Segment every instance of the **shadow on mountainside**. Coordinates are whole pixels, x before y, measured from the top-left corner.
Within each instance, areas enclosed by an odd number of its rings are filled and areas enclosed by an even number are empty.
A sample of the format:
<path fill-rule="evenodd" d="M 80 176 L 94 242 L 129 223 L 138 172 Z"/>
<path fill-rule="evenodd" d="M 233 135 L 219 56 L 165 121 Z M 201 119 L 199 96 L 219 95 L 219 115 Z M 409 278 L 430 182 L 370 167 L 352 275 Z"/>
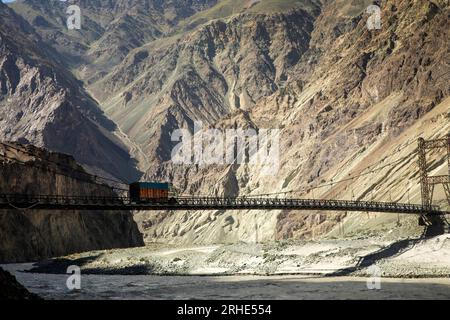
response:
<path fill-rule="evenodd" d="M 429 239 L 444 234 L 448 230 L 449 224 L 445 218 L 439 217 L 435 217 L 433 223 L 425 228 L 421 236 L 414 239 L 406 239 L 395 242 L 377 251 L 360 258 L 358 262 L 355 266 L 341 269 L 334 272 L 326 276 L 344 276 L 349 275 L 354 272 L 361 269 L 366 268 L 374 264 L 381 259 L 392 258 L 397 256 L 410 250 L 418 243 L 424 240 Z"/>
<path fill-rule="evenodd" d="M 156 266 L 150 263 L 143 263 L 134 265 L 119 267 L 110 267 L 106 266 L 102 267 L 89 267 L 89 264 L 93 262 L 98 261 L 102 254 L 95 255 L 73 259 L 63 258 L 56 258 L 40 262 L 34 264 L 32 269 L 23 272 L 27 273 L 48 274 L 66 274 L 69 267 L 72 266 L 77 266 L 82 268 L 82 273 L 86 275 L 129 275 L 146 275 L 155 273 L 158 271 Z M 169 273 L 165 273 L 165 275 L 172 275 Z"/>
<path fill-rule="evenodd" d="M 78 259 L 56 258 L 47 260 L 35 263 L 32 269 L 23 272 L 28 273 L 35 273 L 56 274 L 66 274 L 69 267 L 72 266 L 77 266 L 81 267 L 90 263 L 94 261 L 100 257 L 100 253 L 92 256 L 79 258 Z"/>

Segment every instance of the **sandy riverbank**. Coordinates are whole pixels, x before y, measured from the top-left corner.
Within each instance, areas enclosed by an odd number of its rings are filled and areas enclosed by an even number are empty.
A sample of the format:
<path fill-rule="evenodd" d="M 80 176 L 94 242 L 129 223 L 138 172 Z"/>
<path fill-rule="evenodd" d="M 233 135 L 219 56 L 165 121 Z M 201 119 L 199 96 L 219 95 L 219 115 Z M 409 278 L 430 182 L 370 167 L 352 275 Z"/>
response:
<path fill-rule="evenodd" d="M 60 258 L 38 264 L 33 272 L 50 273 L 65 273 L 69 265 L 77 265 L 81 267 L 84 274 L 157 275 L 202 275 L 206 276 L 223 275 L 315 275 L 338 276 L 366 276 L 371 274 L 370 267 L 374 265 L 379 266 L 382 276 L 398 278 L 450 277 L 450 234 L 428 239 L 428 240 L 405 239 L 399 240 L 384 240 L 380 238 L 357 238 L 341 240 L 299 241 L 273 242 L 262 244 L 236 243 L 238 244 L 182 247 L 154 244 L 141 248 L 89 252 Z"/>

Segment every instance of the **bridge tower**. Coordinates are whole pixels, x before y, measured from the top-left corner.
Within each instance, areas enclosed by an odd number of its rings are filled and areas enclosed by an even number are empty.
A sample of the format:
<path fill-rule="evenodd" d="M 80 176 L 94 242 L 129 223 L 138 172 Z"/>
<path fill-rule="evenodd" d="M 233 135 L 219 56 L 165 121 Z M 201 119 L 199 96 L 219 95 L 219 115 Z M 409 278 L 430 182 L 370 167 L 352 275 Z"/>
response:
<path fill-rule="evenodd" d="M 433 200 L 434 190 L 436 185 L 443 185 L 447 200 L 450 206 L 450 132 L 446 138 L 431 140 L 426 140 L 422 138 L 419 139 L 418 155 L 419 159 L 420 180 L 421 186 L 421 194 L 423 206 L 431 208 Z M 445 150 L 447 153 L 448 175 L 434 176 L 429 176 L 428 171 L 427 152 L 434 149 Z M 424 215 L 424 220 L 429 220 Z"/>

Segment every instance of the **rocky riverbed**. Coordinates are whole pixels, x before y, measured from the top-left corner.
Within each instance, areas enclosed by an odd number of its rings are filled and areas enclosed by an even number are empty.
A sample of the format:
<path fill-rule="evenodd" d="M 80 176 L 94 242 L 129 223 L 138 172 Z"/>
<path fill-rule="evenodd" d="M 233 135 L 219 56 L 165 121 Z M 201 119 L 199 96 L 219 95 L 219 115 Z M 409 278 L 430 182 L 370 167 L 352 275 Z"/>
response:
<path fill-rule="evenodd" d="M 399 278 L 444 277 L 450 277 L 450 235 L 443 235 L 425 240 L 415 239 L 389 240 L 378 238 L 356 238 L 336 240 L 271 242 L 260 244 L 239 243 L 226 245 L 192 246 L 180 247 L 168 245 L 155 244 L 140 248 L 98 251 L 66 256 L 36 264 L 32 271 L 40 273 L 66 273 L 68 266 L 78 265 L 84 274 L 135 275 L 258 275 L 311 275 L 334 276 L 367 276 L 373 274 L 373 266 L 377 267 L 381 276 Z"/>

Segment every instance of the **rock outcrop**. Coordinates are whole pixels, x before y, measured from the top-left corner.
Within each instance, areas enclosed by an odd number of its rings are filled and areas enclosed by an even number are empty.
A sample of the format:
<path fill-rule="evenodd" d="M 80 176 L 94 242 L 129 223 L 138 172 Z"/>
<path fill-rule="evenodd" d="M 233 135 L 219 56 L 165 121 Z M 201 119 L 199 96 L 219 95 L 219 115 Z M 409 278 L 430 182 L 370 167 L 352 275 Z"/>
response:
<path fill-rule="evenodd" d="M 19 283 L 17 282 L 16 278 L 9 273 L 0 268 L 0 300 L 37 300 L 40 298 L 36 295 L 31 293 Z"/>
<path fill-rule="evenodd" d="M 142 236 L 137 227 L 130 212 L 119 212 L 59 211 L 51 212 L 22 209 L 0 210 L 0 262 L 5 263 L 34 261 L 72 253 L 101 249 L 132 247 L 143 245 Z M 116 195 L 112 188 L 106 185 L 99 184 L 78 165 L 71 156 L 48 152 L 31 146 L 24 146 L 17 144 L 0 144 L 0 194 L 58 195 L 81 196 L 98 196 L 111 197 Z"/>

